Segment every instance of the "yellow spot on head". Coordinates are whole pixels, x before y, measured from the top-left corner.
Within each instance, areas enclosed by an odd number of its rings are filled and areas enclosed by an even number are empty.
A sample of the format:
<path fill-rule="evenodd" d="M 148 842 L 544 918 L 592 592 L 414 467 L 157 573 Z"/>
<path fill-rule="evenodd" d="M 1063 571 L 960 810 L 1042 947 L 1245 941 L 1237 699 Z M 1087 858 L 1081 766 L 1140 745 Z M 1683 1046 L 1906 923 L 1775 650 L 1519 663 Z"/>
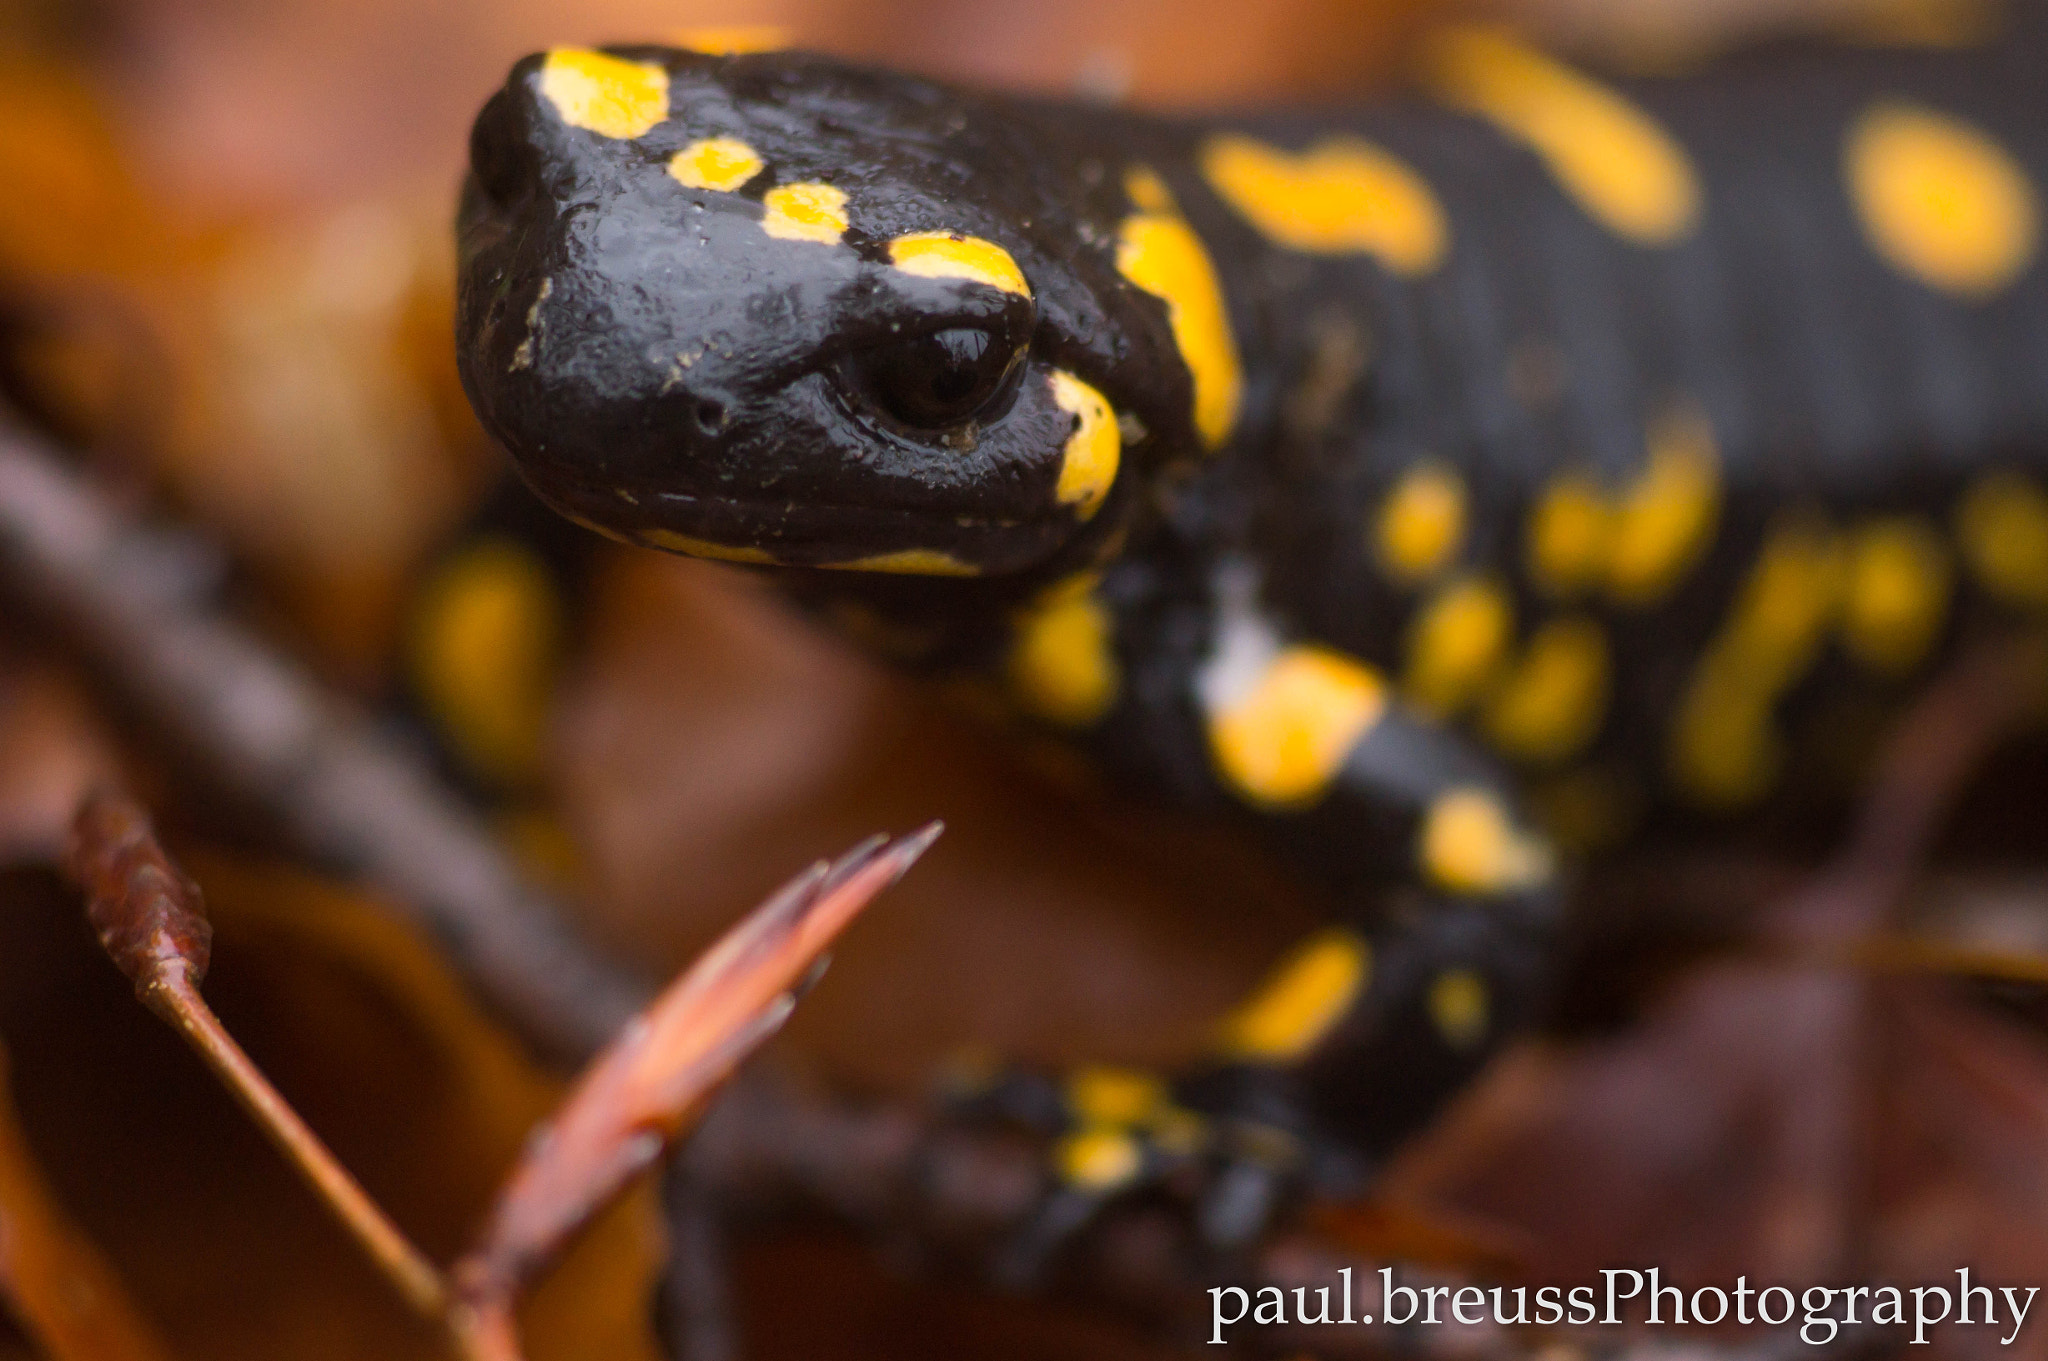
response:
<path fill-rule="evenodd" d="M 640 538 L 648 546 L 700 558 L 731 562 L 757 564 L 772 564 L 777 561 L 772 554 L 760 548 L 746 545 L 728 545 L 689 536 L 663 529 L 649 529 L 640 532 Z"/>
<path fill-rule="evenodd" d="M 1989 476 L 1971 487 L 1958 505 L 1955 518 L 1957 535 L 1965 560 L 1986 591 L 2008 603 L 2034 608 L 2048 606 L 2048 498 L 2035 483 L 2015 474 L 2001 473 Z"/>
<path fill-rule="evenodd" d="M 1166 1088 L 1158 1077 L 1131 1069 L 1097 1065 L 1083 1066 L 1069 1077 L 1066 1087 L 1067 1105 L 1084 1125 L 1114 1128 L 1129 1128 L 1146 1122 L 1167 1102 Z"/>
<path fill-rule="evenodd" d="M 1426 1002 L 1432 1023 L 1450 1048 L 1468 1051 L 1485 1039 L 1490 1023 L 1488 990 L 1482 978 L 1470 969 L 1452 969 L 1442 973 L 1432 982 Z"/>
<path fill-rule="evenodd" d="M 1527 544 L 1527 567 L 1533 583 L 1546 594 L 1561 598 L 1575 597 L 1603 583 L 1608 573 L 1613 516 L 1602 488 L 1584 473 L 1565 473 L 1552 481 L 1530 514 Z"/>
<path fill-rule="evenodd" d="M 1774 781 L 1781 758 L 1773 714 L 1778 698 L 1810 668 L 1834 618 L 1844 580 L 1844 556 L 1836 536 L 1825 527 L 1792 518 L 1773 529 L 1720 630 L 1701 659 L 1680 704 L 1672 732 L 1671 767 L 1680 790 L 1705 806 L 1735 807 L 1760 797 Z"/>
<path fill-rule="evenodd" d="M 764 163 L 756 152 L 745 142 L 728 136 L 698 140 L 675 154 L 669 162 L 669 173 L 684 187 L 733 193 L 761 172 Z"/>
<path fill-rule="evenodd" d="M 1404 690 L 1418 707 L 1437 717 L 1451 717 L 1464 709 L 1487 685 L 1504 657 L 1514 629 L 1513 613 L 1505 591 L 1495 582 L 1464 577 L 1449 584 L 1419 610 L 1409 626 Z"/>
<path fill-rule="evenodd" d="M 1295 1062 L 1308 1054 L 1343 1016 L 1370 982 L 1371 950 L 1366 941 L 1354 932 L 1337 929 L 1320 933 L 1300 946 L 1253 995 L 1223 1022 L 1217 1046 L 1221 1053 L 1234 1059 L 1281 1064 Z"/>
<path fill-rule="evenodd" d="M 561 606 L 545 566 L 531 551 L 512 540 L 492 538 L 465 549 L 438 570 L 423 589 L 411 628 L 411 675 L 424 706 L 466 764 L 487 778 L 513 783 L 533 777 L 539 769 L 561 638 Z"/>
<path fill-rule="evenodd" d="M 1990 296 L 2014 281 L 2033 260 L 2040 226 L 2035 190 L 2018 164 L 1981 130 L 1951 115 L 1904 103 L 1888 102 L 1867 111 L 1852 127 L 1847 144 L 1845 169 L 1851 195 L 1874 249 L 1896 267 L 1935 288 L 1973 298 Z"/>
<path fill-rule="evenodd" d="M 1134 1179 L 1142 1167 L 1142 1152 L 1137 1142 L 1130 1134 L 1114 1129 L 1091 1128 L 1081 1130 L 1062 1139 L 1056 1151 L 1055 1160 L 1062 1181 L 1079 1189 L 1101 1193 L 1113 1191 Z"/>
<path fill-rule="evenodd" d="M 1648 605 L 1662 598 L 1694 564 L 1711 540 L 1720 500 L 1719 455 L 1712 428 L 1703 412 L 1684 404 L 1652 423 L 1647 435 L 1647 464 L 1616 504 L 1609 558 L 1609 588 L 1621 604 Z"/>
<path fill-rule="evenodd" d="M 1849 549 L 1843 625 L 1844 642 L 1852 656 L 1874 671 L 1894 675 L 1911 669 L 1926 656 L 1945 620 L 1953 572 L 1950 554 L 1935 529 L 1916 519 L 1897 517 L 1871 522 L 1854 533 Z"/>
<path fill-rule="evenodd" d="M 1694 230 L 1700 214 L 1701 195 L 1696 174 L 1683 148 L 1645 113 L 1618 94 L 1493 28 L 1461 27 L 1440 35 L 1432 55 L 1436 88 L 1448 103 L 1484 118 L 1533 149 L 1560 184 L 1590 216 L 1623 237 L 1644 246 L 1666 246 L 1684 239 Z"/>
<path fill-rule="evenodd" d="M 1099 391 L 1063 370 L 1054 370 L 1050 383 L 1056 404 L 1077 417 L 1076 427 L 1066 442 L 1055 494 L 1059 503 L 1074 505 L 1081 520 L 1090 520 L 1099 509 L 1118 473 L 1121 453 L 1121 434 L 1113 407 Z"/>
<path fill-rule="evenodd" d="M 1377 673 L 1353 659 L 1326 648 L 1303 645 L 1288 648 L 1275 658 L 1249 691 L 1209 718 L 1208 733 L 1216 765 L 1230 784 L 1253 801 L 1273 808 L 1312 804 L 1336 776 L 1351 749 L 1384 712 L 1385 690 Z"/>
<path fill-rule="evenodd" d="M 640 137 L 667 118 L 669 110 L 669 76 L 660 63 L 631 61 L 585 49 L 561 48 L 548 52 L 540 74 L 540 91 L 566 123 L 612 138 L 625 139 Z"/>
<path fill-rule="evenodd" d="M 816 242 L 830 244 L 841 240 L 849 224 L 845 209 L 847 198 L 842 190 L 822 183 L 808 182 L 775 187 L 763 196 L 765 215 L 761 225 L 767 234 L 778 239 Z"/>
<path fill-rule="evenodd" d="M 1537 835 L 1517 828 L 1500 800 L 1484 789 L 1462 787 L 1441 796 L 1426 810 L 1419 833 L 1419 860 L 1428 877 L 1441 888 L 1460 894 L 1497 894 L 1536 887 L 1549 878 L 1554 862 L 1548 846 Z"/>
<path fill-rule="evenodd" d="M 1577 754 L 1596 733 L 1605 709 L 1609 676 L 1609 655 L 1605 636 L 1596 623 L 1584 618 L 1565 618 L 1545 623 L 1530 641 L 1522 659 L 1488 699 L 1484 715 L 1487 734 L 1502 752 L 1527 761 L 1558 762 Z"/>
<path fill-rule="evenodd" d="M 1218 194 L 1264 234 L 1287 248 L 1310 253 L 1371 253 L 1396 273 L 1417 277 L 1435 270 L 1449 250 L 1447 217 L 1430 188 L 1410 167 L 1378 147 L 1354 137 L 1331 138 L 1297 155 L 1243 135 L 1225 134 L 1211 139 L 1201 151 L 1203 174 Z"/>
<path fill-rule="evenodd" d="M 1450 562 L 1462 543 L 1466 512 L 1466 493 L 1463 481 L 1454 470 L 1434 462 L 1424 462 L 1407 471 L 1381 504 L 1375 536 L 1379 559 L 1389 573 L 1404 582 L 1419 582 L 1436 573 Z"/>
<path fill-rule="evenodd" d="M 1142 210 L 1125 219 L 1119 229 L 1117 267 L 1126 280 L 1164 301 L 1174 342 L 1190 374 L 1194 392 L 1193 417 L 1198 434 L 1209 449 L 1220 447 L 1234 429 L 1243 390 L 1240 360 L 1221 285 L 1208 252 L 1192 228 L 1173 209 L 1170 195 L 1151 172 L 1140 169 L 1127 178 L 1127 191 Z"/>
<path fill-rule="evenodd" d="M 674 31 L 668 37 L 672 46 L 704 55 L 719 56 L 753 54 L 780 50 L 790 45 L 793 36 L 788 28 L 771 25 L 739 25 L 691 28 Z"/>
<path fill-rule="evenodd" d="M 822 564 L 828 570 L 866 571 L 892 574 L 966 577 L 980 575 L 981 568 L 940 551 L 911 548 L 837 563 Z"/>
<path fill-rule="evenodd" d="M 1085 574 L 1055 588 L 1019 619 L 1009 663 L 1010 681 L 1022 705 L 1033 715 L 1067 727 L 1085 727 L 1102 717 L 1114 701 L 1121 682 L 1121 673 L 1113 651 L 1113 621 L 1109 610 L 1092 594 L 1095 578 Z"/>
<path fill-rule="evenodd" d="M 889 243 L 890 258 L 896 267 L 908 273 L 925 277 L 965 279 L 1028 298 L 1032 295 L 1028 283 L 1007 249 L 987 240 L 942 232 L 929 232 L 899 236 Z"/>

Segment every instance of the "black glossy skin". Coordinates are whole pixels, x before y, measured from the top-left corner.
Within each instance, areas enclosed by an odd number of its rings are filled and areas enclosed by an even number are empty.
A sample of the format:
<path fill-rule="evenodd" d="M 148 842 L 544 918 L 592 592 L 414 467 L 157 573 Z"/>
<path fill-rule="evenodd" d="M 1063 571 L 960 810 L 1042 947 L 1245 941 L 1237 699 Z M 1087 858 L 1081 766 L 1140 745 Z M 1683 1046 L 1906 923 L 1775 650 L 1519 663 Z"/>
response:
<path fill-rule="evenodd" d="M 481 415 L 539 494 L 576 519 L 631 542 L 658 530 L 773 554 L 799 597 L 885 619 L 892 653 L 927 670 L 1001 672 L 1014 611 L 1075 570 L 1099 566 L 1122 680 L 1114 707 L 1074 739 L 1131 786 L 1250 821 L 1373 937 L 1373 983 L 1306 1062 L 1281 1072 L 1221 1070 L 1189 1089 L 1198 1105 L 1379 1153 L 1412 1130 L 1540 1005 L 1559 888 L 1457 894 L 1424 883 L 1413 850 L 1424 810 L 1453 787 L 1514 793 L 1552 772 L 1512 772 L 1476 737 L 1394 701 L 1311 808 L 1274 814 L 1246 806 L 1216 775 L 1197 692 L 1239 588 L 1284 638 L 1323 642 L 1398 676 L 1408 622 L 1429 593 L 1389 581 L 1361 529 L 1401 473 L 1428 457 L 1457 468 L 1471 494 L 1457 566 L 1506 583 L 1522 639 L 1555 608 L 1528 579 L 1521 538 L 1533 500 L 1559 470 L 1583 467 L 1620 486 L 1645 462 L 1644 427 L 1676 395 L 1707 414 L 1720 450 L 1721 498 L 1710 548 L 1654 605 L 1583 604 L 1612 640 L 1612 704 L 1584 765 L 1616 775 L 1639 808 L 1665 808 L 1664 736 L 1695 661 L 1721 624 L 1770 527 L 1795 508 L 1843 524 L 1882 510 L 1942 517 L 1968 480 L 1988 468 L 2039 469 L 2048 452 L 2048 276 L 2038 264 L 1989 302 L 1948 297 L 1886 265 L 1864 240 L 1840 187 L 1842 129 L 1872 99 L 1896 92 L 1969 118 L 2048 184 L 2048 70 L 2031 41 L 1965 52 L 1787 51 L 1748 56 L 1705 74 L 1617 86 L 1685 146 L 1707 191 L 1701 230 L 1659 250 L 1618 238 L 1586 215 L 1531 152 L 1483 121 L 1418 101 L 1354 111 L 1178 121 L 975 94 L 796 54 L 712 58 L 650 47 L 609 50 L 666 64 L 674 86 L 670 120 L 635 140 L 567 127 L 534 92 L 536 58 L 521 63 L 478 120 L 461 221 L 460 342 L 464 381 Z M 1224 127 L 1296 149 L 1337 129 L 1355 130 L 1412 164 L 1444 203 L 1455 243 L 1441 270 L 1406 280 L 1369 255 L 1308 255 L 1275 245 L 1211 191 L 1196 165 L 1201 138 Z M 1134 165 L 1158 172 L 1217 264 L 1244 370 L 1243 408 L 1225 448 L 1205 451 L 1189 418 L 1191 385 L 1160 302 L 1119 275 L 1114 251 Z M 905 434 L 841 376 L 846 358 L 917 330 L 985 324 L 1029 347 L 1012 396 L 953 432 Z M 1055 365 L 1100 389 L 1126 423 L 1122 470 L 1101 512 L 1084 521 L 1050 494 L 1071 420 L 1045 397 Z M 999 242 L 1031 281 L 1031 301 L 962 280 L 909 278 L 886 264 L 889 237 L 940 228 Z M 846 189 L 850 226 L 843 247 L 772 240 L 759 229 L 764 188 L 812 179 Z M 685 190 L 664 171 L 670 153 L 714 132 L 742 136 L 767 165 L 740 193 Z M 1781 699 L 1788 723 L 1847 699 L 1895 703 L 1904 681 L 1866 675 L 1827 649 Z M 1492 999 L 1481 1043 L 1449 1044 L 1424 1004 L 1429 982 L 1454 966 L 1478 972 Z M 812 571 L 820 565 L 911 549 L 941 550 L 981 570 L 971 579 Z M 1963 588 L 1929 662 L 1980 621 L 2010 616 Z M 1552 361 L 1553 383 L 1515 380 L 1533 346 Z"/>

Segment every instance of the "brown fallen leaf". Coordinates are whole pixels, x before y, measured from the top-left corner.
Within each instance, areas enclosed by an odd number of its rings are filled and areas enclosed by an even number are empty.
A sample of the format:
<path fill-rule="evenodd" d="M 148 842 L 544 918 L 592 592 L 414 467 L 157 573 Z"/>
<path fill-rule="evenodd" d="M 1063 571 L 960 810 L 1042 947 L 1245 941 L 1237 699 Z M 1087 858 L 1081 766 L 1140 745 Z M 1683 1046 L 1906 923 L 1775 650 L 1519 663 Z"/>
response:
<path fill-rule="evenodd" d="M 11 1097 L 0 1095 L 0 1294 L 10 1315 L 43 1347 L 51 1361 L 166 1361 L 169 1352 L 128 1296 L 125 1286 L 52 1196 L 17 1121 Z M 0 1051 L 0 1089 L 8 1082 L 5 1054 Z"/>

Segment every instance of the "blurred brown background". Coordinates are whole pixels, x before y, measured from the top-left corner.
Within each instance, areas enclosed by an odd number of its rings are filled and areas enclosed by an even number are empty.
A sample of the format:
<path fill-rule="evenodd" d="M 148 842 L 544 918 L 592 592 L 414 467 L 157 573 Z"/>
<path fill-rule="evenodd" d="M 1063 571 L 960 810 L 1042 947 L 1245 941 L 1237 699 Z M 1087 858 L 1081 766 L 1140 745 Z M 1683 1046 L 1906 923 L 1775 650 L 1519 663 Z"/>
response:
<path fill-rule="evenodd" d="M 1396 77 L 1409 41 L 1448 8 L 1425 0 L 828 1 L 715 5 L 696 0 L 107 0 L 69 5 L 0 0 L 0 301 L 14 326 L 14 369 L 38 411 L 119 489 L 197 521 L 232 549 L 247 616 L 336 684 L 369 696 L 387 679 L 409 574 L 496 468 L 456 389 L 449 350 L 450 218 L 470 117 L 516 56 L 554 43 L 642 39 L 693 26 L 778 25 L 799 43 L 951 77 L 1056 91 L 1084 86 L 1162 105 L 1367 95 Z M 1165 1061 L 1190 1049 L 1208 1023 L 1314 914 L 1245 855 L 1077 796 L 1058 772 L 810 633 L 737 573 L 701 564 L 622 554 L 609 566 L 550 733 L 549 789 L 569 844 L 548 857 L 604 941 L 658 971 L 673 968 L 787 872 L 872 830 L 947 818 L 941 848 L 861 926 L 798 1017 L 781 1055 L 850 1090 L 915 1091 L 946 1052 L 967 1041 L 1022 1058 Z M 344 1357 L 434 1354 L 209 1085 L 81 943 L 63 894 L 44 875 L 0 877 L 0 1020 L 29 1137 L 54 1183 L 188 1356 Z M 297 1102 L 433 1251 L 452 1251 L 551 1087 L 356 899 L 257 854 L 227 850 L 191 808 L 186 849 L 222 916 L 219 1006 Z M 836 1238 L 777 1239 L 752 1255 L 746 1291 L 760 1356 L 1153 1354 L 1153 1345 L 1073 1311 L 975 1302 L 893 1280 Z M 1920 0 L 1516 0 L 1510 14 L 1555 42 L 1659 60 L 1755 31 L 1920 10 Z M 60 802 L 105 721 L 55 654 L 0 619 L 0 828 Z M 643 1203 L 566 1270 L 542 1303 L 536 1357 L 647 1355 L 638 1302 L 650 1252 Z M 1742 1262 L 1836 1262 L 1845 1229 L 1809 1204 L 1801 1167 L 1752 1176 L 1771 1204 L 1711 1239 Z M 1561 1234 L 1558 1261 L 1686 1240 L 1700 1203 L 1631 1201 L 1635 1217 Z M 1905 1236 L 1935 1257 L 1993 1241 L 1970 1190 L 1948 1190 Z M 1524 1109 L 1560 1106 L 1541 1063 L 1516 1069 Z M 1542 1223 L 1557 1204 L 1522 1204 L 1527 1178 L 1492 1198 L 1511 1218 Z M 1654 1143 L 1645 1167 L 1684 1171 L 1690 1134 Z M 141 760 L 142 777 L 179 824 L 176 779 Z M 1641 1074 L 1632 1110 L 1672 1095 Z"/>

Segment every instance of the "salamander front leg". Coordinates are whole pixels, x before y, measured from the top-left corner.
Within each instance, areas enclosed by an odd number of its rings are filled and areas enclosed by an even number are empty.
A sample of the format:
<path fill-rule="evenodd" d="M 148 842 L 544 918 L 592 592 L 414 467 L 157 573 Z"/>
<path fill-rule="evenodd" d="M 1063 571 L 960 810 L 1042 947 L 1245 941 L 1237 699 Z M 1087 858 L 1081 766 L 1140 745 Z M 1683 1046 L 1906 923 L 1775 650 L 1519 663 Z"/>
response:
<path fill-rule="evenodd" d="M 1249 708 L 1212 712 L 1210 746 L 1222 782 L 1254 808 L 1282 854 L 1338 895 L 1341 922 L 1304 942 L 1247 1001 L 1220 1022 L 1211 1053 L 1171 1078 L 1118 1069 L 1084 1068 L 1063 1080 L 1012 1074 L 985 1084 L 972 1101 L 980 1113 L 1024 1122 L 1051 1138 L 1053 1192 L 1003 1265 L 1012 1280 L 1030 1277 L 1110 1200 L 1145 1193 L 1184 1199 L 1203 1243 L 1221 1253 L 1246 1245 L 1303 1193 L 1357 1194 L 1387 1154 L 1431 1119 L 1505 1040 L 1532 1022 L 1543 1003 L 1556 933 L 1557 897 L 1551 848 L 1515 811 L 1503 776 L 1470 744 L 1387 699 L 1366 667 L 1334 655 L 1301 648 L 1306 656 L 1276 659 Z"/>

